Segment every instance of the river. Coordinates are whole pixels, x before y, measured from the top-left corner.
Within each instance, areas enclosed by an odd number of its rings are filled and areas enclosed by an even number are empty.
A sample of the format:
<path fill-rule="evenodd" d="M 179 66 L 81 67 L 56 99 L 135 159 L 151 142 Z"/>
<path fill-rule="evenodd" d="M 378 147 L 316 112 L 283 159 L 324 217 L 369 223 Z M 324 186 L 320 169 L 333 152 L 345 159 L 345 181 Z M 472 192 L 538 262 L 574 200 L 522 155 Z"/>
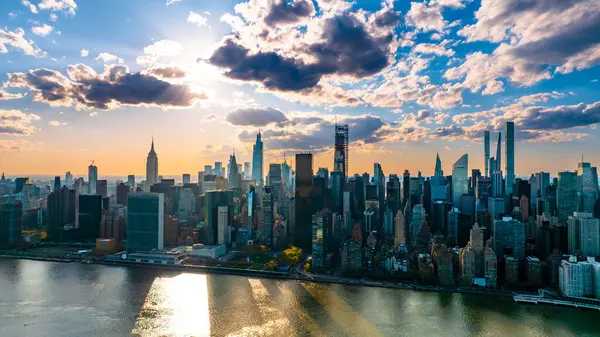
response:
<path fill-rule="evenodd" d="M 209 275 L 164 271 L 137 267 L 119 267 L 6 259 L 0 257 L 0 336 L 280 336 L 575 336 L 600 336 L 600 312 L 548 306 L 518 305 L 509 298 L 479 295 L 438 293 L 354 286 L 334 285 L 252 278 L 224 275 Z"/>

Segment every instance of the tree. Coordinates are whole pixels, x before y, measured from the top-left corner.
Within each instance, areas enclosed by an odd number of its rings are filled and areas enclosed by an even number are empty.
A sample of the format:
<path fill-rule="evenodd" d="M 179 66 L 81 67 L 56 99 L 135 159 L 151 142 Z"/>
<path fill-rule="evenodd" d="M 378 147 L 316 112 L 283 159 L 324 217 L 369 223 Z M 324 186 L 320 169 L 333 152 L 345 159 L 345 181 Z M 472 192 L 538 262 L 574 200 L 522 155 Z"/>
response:
<path fill-rule="evenodd" d="M 265 269 L 273 271 L 278 266 L 276 261 L 274 260 L 269 260 L 265 265 Z"/>
<path fill-rule="evenodd" d="M 306 272 L 311 272 L 311 264 L 308 262 L 307 261 L 304 265 L 304 268 Z"/>
<path fill-rule="evenodd" d="M 280 256 L 280 262 L 281 264 L 289 266 L 297 264 L 300 260 L 302 254 L 302 250 L 299 248 L 295 246 L 291 246 L 284 250 Z"/>

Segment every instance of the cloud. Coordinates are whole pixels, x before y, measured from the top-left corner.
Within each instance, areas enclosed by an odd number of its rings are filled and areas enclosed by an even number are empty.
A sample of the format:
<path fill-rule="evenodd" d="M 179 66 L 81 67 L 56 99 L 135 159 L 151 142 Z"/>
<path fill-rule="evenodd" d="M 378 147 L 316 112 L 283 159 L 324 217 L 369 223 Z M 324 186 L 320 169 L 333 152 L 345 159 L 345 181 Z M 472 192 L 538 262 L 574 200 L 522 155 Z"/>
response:
<path fill-rule="evenodd" d="M 187 22 L 192 23 L 198 26 L 198 27 L 207 26 L 207 18 L 206 18 L 199 14 L 192 11 L 190 11 L 187 20 Z"/>
<path fill-rule="evenodd" d="M 431 0 L 430 3 L 432 5 L 436 5 L 457 9 L 466 7 L 465 6 L 465 2 L 469 2 L 473 0 Z"/>
<path fill-rule="evenodd" d="M 166 5 L 168 6 L 181 1 L 183 0 L 166 0 Z"/>
<path fill-rule="evenodd" d="M 89 55 L 89 51 L 85 49 L 82 49 L 80 52 L 80 56 L 83 57 L 88 57 Z"/>
<path fill-rule="evenodd" d="M 98 113 L 96 112 L 90 112 L 89 115 L 89 117 L 93 117 L 98 115 Z"/>
<path fill-rule="evenodd" d="M 451 49 L 446 49 L 443 45 L 437 44 L 426 43 L 422 43 L 417 45 L 413 48 L 413 52 L 424 54 L 434 54 L 440 56 L 452 56 L 456 53 Z"/>
<path fill-rule="evenodd" d="M 112 63 L 117 63 L 121 64 L 124 63 L 124 60 L 115 55 L 108 53 L 107 53 L 104 52 L 97 55 L 96 60 L 102 60 L 105 64 Z"/>
<path fill-rule="evenodd" d="M 46 36 L 50 34 L 53 30 L 54 29 L 53 27 L 46 24 L 42 24 L 44 25 L 32 27 L 31 31 L 35 34 L 41 36 Z"/>
<path fill-rule="evenodd" d="M 175 41 L 169 40 L 160 40 L 147 46 L 143 49 L 144 55 L 136 58 L 136 63 L 140 65 L 148 67 L 153 65 L 153 64 L 165 59 L 174 57 L 178 55 L 183 50 L 183 46 L 179 43 Z"/>
<path fill-rule="evenodd" d="M 252 108 L 240 109 L 230 112 L 225 117 L 226 121 L 234 125 L 243 126 L 265 126 L 272 123 L 279 123 L 288 121 L 287 117 L 279 110 L 268 107 L 263 108 Z"/>
<path fill-rule="evenodd" d="M 31 13 L 36 14 L 38 13 L 36 6 L 29 1 L 25 0 L 21 1 L 21 2 L 23 6 L 28 7 L 31 12 Z"/>
<path fill-rule="evenodd" d="M 0 151 L 25 151 L 33 149 L 33 145 L 31 142 L 24 140 L 0 140 Z"/>
<path fill-rule="evenodd" d="M 12 32 L 5 30 L 0 28 L 0 54 L 8 53 L 8 47 L 20 50 L 27 55 L 39 57 L 45 55 L 35 44 L 33 41 L 24 39 L 24 29 L 19 28 Z"/>
<path fill-rule="evenodd" d="M 306 0 L 294 0 L 293 2 L 289 2 L 286 0 L 275 0 L 270 7 L 270 10 L 264 19 L 266 24 L 272 27 L 275 27 L 281 24 L 291 24 L 296 23 L 315 14 L 315 9 L 312 1 Z"/>
<path fill-rule="evenodd" d="M 530 95 L 524 96 L 520 98 L 519 97 L 519 101 L 525 104 L 533 104 L 539 102 L 546 102 L 550 99 L 557 99 L 564 98 L 566 95 L 562 93 L 555 91 L 554 91 L 550 93 L 541 93 Z"/>
<path fill-rule="evenodd" d="M 305 46 L 304 50 L 315 62 L 307 63 L 302 59 L 283 56 L 274 51 L 252 53 L 248 48 L 241 45 L 239 40 L 230 36 L 213 54 L 207 62 L 219 67 L 226 69 L 225 76 L 236 80 L 259 83 L 266 88 L 275 91 L 298 91 L 316 87 L 323 76 L 332 74 L 361 78 L 376 74 L 388 65 L 389 46 L 393 39 L 391 34 L 380 37 L 371 36 L 367 31 L 365 25 L 353 16 L 345 14 L 336 16 L 325 21 L 319 42 Z"/>
<path fill-rule="evenodd" d="M 143 73 L 151 75 L 158 78 L 167 79 L 181 79 L 187 77 L 187 72 L 183 69 L 178 66 L 174 65 L 155 65 L 143 71 Z"/>
<path fill-rule="evenodd" d="M 17 94 L 11 93 L 4 91 L 0 86 L 0 101 L 4 100 L 19 99 L 23 97 L 25 96 L 22 94 Z"/>
<path fill-rule="evenodd" d="M 443 32 L 446 27 L 447 23 L 443 18 L 440 6 L 429 6 L 425 3 L 411 2 L 411 7 L 406 16 L 406 24 L 424 32 L 433 31 Z"/>
<path fill-rule="evenodd" d="M 41 119 L 40 117 L 34 114 L 28 114 L 23 112 L 19 110 L 0 110 L 0 134 L 16 135 L 21 136 L 27 136 L 33 134 L 39 129 L 32 125 L 32 122 L 37 121 Z"/>
<path fill-rule="evenodd" d="M 116 108 L 120 106 L 154 106 L 166 108 L 181 107 L 190 107 L 200 100 L 208 98 L 204 93 L 197 92 L 186 85 L 172 84 L 142 73 L 130 73 L 128 67 L 121 65 L 114 65 L 106 66 L 103 74 L 98 74 L 89 66 L 83 64 L 69 65 L 68 70 L 69 79 L 57 71 L 43 68 L 31 70 L 26 73 L 9 73 L 6 85 L 10 87 L 28 88 L 34 95 L 34 101 L 43 102 L 52 106 L 74 106 L 79 109 L 95 108 L 105 110 Z"/>
<path fill-rule="evenodd" d="M 54 127 L 65 126 L 68 124 L 65 122 L 60 122 L 55 120 L 48 122 L 48 125 Z"/>
<path fill-rule="evenodd" d="M 58 17 L 55 13 L 51 13 L 49 16 L 49 21 L 53 22 L 57 21 Z"/>
<path fill-rule="evenodd" d="M 445 75 L 447 79 L 457 79 L 465 77 L 465 86 L 475 92 L 485 87 L 483 94 L 494 94 L 504 90 L 500 78 L 507 78 L 518 86 L 530 86 L 543 80 L 553 77 L 554 73 L 567 73 L 592 67 L 600 63 L 600 37 L 597 33 L 600 29 L 600 2 L 593 0 L 567 1 L 555 0 L 541 1 L 501 0 L 482 0 L 481 6 L 475 14 L 477 20 L 474 24 L 463 27 L 458 33 L 469 41 L 488 41 L 501 44 L 490 54 L 484 54 L 480 52 L 471 53 L 460 67 L 447 70 Z"/>
<path fill-rule="evenodd" d="M 62 11 L 74 16 L 76 11 L 77 5 L 75 0 L 42 0 L 38 6 L 39 10 Z"/>
<path fill-rule="evenodd" d="M 600 123 L 600 101 L 586 105 L 582 103 L 575 105 L 567 105 L 552 107 L 532 106 L 519 109 L 518 108 L 507 110 L 504 115 L 496 117 L 492 120 L 492 125 L 498 128 L 507 120 L 511 120 L 515 122 L 515 126 L 523 130 L 559 130 L 568 129 L 576 127 L 587 126 Z"/>

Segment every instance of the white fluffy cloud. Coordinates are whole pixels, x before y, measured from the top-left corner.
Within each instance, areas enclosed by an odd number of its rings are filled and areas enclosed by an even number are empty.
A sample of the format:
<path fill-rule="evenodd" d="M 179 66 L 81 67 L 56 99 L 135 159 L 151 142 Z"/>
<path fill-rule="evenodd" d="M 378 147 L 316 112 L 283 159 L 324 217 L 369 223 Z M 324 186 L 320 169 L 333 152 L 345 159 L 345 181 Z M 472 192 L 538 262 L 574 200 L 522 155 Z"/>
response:
<path fill-rule="evenodd" d="M 21 136 L 27 136 L 32 134 L 38 130 L 38 128 L 32 125 L 33 122 L 41 119 L 38 115 L 25 113 L 19 110 L 0 110 L 0 134 L 16 135 Z"/>
<path fill-rule="evenodd" d="M 103 52 L 97 55 L 96 60 L 100 60 L 104 62 L 106 64 L 117 63 L 121 64 L 124 63 L 124 60 L 113 54 Z"/>
<path fill-rule="evenodd" d="M 36 26 L 32 27 L 31 31 L 35 34 L 41 36 L 46 36 L 50 34 L 53 30 L 55 28 L 51 26 L 46 24 L 44 24 L 40 26 Z"/>
<path fill-rule="evenodd" d="M 49 126 L 54 127 L 65 126 L 69 124 L 65 122 L 61 122 L 54 120 L 48 123 Z"/>
<path fill-rule="evenodd" d="M 456 53 L 451 49 L 446 49 L 443 45 L 439 44 L 426 43 L 422 43 L 417 45 L 416 45 L 413 50 L 414 52 L 424 54 L 434 54 L 440 56 L 452 56 Z"/>
<path fill-rule="evenodd" d="M 163 62 L 168 59 L 176 56 L 180 54 L 184 47 L 179 43 L 175 41 L 169 40 L 161 40 L 147 46 L 143 50 L 145 54 L 136 58 L 136 63 L 140 65 L 148 67 L 154 64 L 159 62 Z"/>
<path fill-rule="evenodd" d="M 31 13 L 36 14 L 38 13 L 38 11 L 35 5 L 29 1 L 25 0 L 24 0 L 21 2 L 23 6 L 28 7 L 31 12 Z"/>
<path fill-rule="evenodd" d="M 187 22 L 191 23 L 199 27 L 206 26 L 207 26 L 207 18 L 195 12 L 191 11 L 190 10 L 187 20 Z"/>
<path fill-rule="evenodd" d="M 443 32 L 446 27 L 447 23 L 444 19 L 441 12 L 442 8 L 439 6 L 432 6 L 425 3 L 417 2 L 411 2 L 411 7 L 406 16 L 406 24 L 424 32 L 433 31 Z"/>
<path fill-rule="evenodd" d="M 40 10 L 61 11 L 65 12 L 71 15 L 75 15 L 77 7 L 77 3 L 73 0 L 43 0 L 39 3 L 38 7 Z"/>
<path fill-rule="evenodd" d="M 89 51 L 86 49 L 82 49 L 80 52 L 80 56 L 83 57 L 88 57 L 89 55 Z"/>
<path fill-rule="evenodd" d="M 25 33 L 23 29 L 19 28 L 12 32 L 0 28 L 0 54 L 8 53 L 9 50 L 8 47 L 15 49 L 21 50 L 24 54 L 34 56 L 45 56 L 45 53 L 40 50 L 35 44 L 32 40 L 27 40 L 24 36 Z"/>

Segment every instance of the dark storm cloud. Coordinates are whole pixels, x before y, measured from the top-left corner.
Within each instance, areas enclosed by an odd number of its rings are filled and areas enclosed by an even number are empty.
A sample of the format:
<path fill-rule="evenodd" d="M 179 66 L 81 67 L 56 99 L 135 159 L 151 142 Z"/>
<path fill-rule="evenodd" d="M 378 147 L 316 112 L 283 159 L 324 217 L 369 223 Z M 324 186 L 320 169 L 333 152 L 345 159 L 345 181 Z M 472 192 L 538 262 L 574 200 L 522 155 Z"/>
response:
<path fill-rule="evenodd" d="M 172 84 L 151 76 L 140 73 L 129 73 L 127 67 L 116 65 L 106 70 L 104 74 L 99 75 L 91 68 L 85 65 L 79 64 L 68 68 L 70 80 L 57 71 L 46 69 L 37 69 L 24 73 L 13 73 L 9 74 L 8 86 L 17 87 L 24 87 L 34 92 L 34 100 L 43 102 L 56 106 L 69 106 L 75 103 L 79 106 L 101 109 L 110 109 L 119 105 L 149 105 L 165 107 L 185 107 L 190 106 L 197 100 L 206 98 L 205 94 L 193 92 L 187 85 Z"/>
<path fill-rule="evenodd" d="M 253 54 L 246 48 L 242 46 L 233 38 L 228 38 L 213 54 L 207 62 L 227 70 L 224 75 L 233 79 L 261 83 L 268 89 L 284 91 L 299 91 L 316 87 L 322 77 L 330 74 L 347 75 L 360 78 L 376 74 L 388 65 L 389 45 L 394 38 L 391 33 L 382 37 L 374 37 L 369 34 L 363 24 L 353 16 L 342 14 L 327 20 L 324 25 L 322 37 L 323 41 L 307 46 L 305 52 L 316 59 L 315 63 L 307 64 L 300 60 L 279 55 L 275 52 L 260 52 Z"/>
<path fill-rule="evenodd" d="M 306 0 L 296 0 L 293 2 L 289 2 L 286 0 L 277 0 L 270 8 L 269 14 L 265 18 L 265 23 L 273 28 L 278 24 L 282 23 L 284 24 L 295 23 L 304 18 L 314 15 L 315 11 L 312 1 Z"/>
<path fill-rule="evenodd" d="M 231 112 L 226 115 L 226 120 L 233 125 L 244 126 L 265 126 L 271 123 L 279 123 L 288 121 L 287 117 L 279 110 L 268 107 L 266 108 L 255 108 L 239 109 Z"/>

